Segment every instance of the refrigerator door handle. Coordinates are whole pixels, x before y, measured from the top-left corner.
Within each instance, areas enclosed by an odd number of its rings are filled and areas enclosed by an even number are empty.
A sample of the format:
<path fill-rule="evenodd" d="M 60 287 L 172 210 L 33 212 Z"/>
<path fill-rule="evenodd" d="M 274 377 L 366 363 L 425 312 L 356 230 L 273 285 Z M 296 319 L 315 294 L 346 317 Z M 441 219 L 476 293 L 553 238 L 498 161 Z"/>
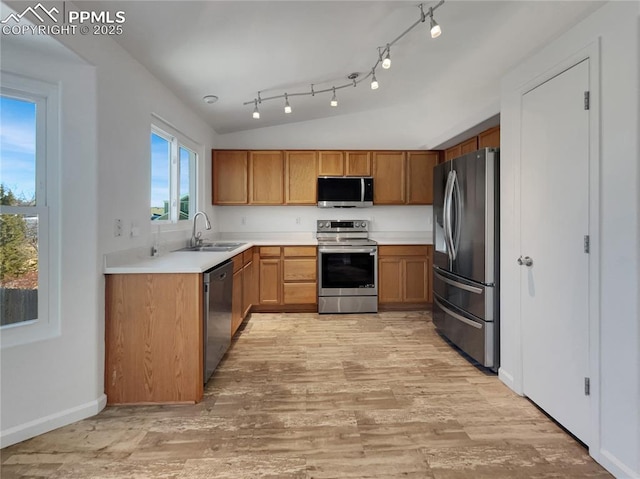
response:
<path fill-rule="evenodd" d="M 455 215 L 450 215 L 451 224 L 450 227 L 450 240 L 452 247 L 452 259 L 455 260 L 457 256 L 459 243 L 460 243 L 460 234 L 461 230 L 460 225 L 460 221 L 462 217 L 462 205 L 459 181 L 455 170 L 452 170 L 453 181 L 450 194 L 451 198 L 450 203 L 450 207 L 452 210 L 454 192 L 455 194 L 455 209 L 454 211 Z M 455 233 L 454 230 L 454 225 L 455 227 Z"/>
<path fill-rule="evenodd" d="M 451 229 L 451 207 L 454 172 L 450 171 L 448 175 L 444 196 L 443 215 L 443 221 L 444 237 L 449 258 L 454 260 L 453 253 L 453 247 Z"/>
<path fill-rule="evenodd" d="M 476 322 L 466 318 L 463 316 L 456 313 L 450 309 L 446 307 L 439 301 L 437 297 L 434 296 L 434 301 L 441 309 L 454 318 L 464 323 L 477 329 L 481 329 L 483 325 L 476 323 Z"/>

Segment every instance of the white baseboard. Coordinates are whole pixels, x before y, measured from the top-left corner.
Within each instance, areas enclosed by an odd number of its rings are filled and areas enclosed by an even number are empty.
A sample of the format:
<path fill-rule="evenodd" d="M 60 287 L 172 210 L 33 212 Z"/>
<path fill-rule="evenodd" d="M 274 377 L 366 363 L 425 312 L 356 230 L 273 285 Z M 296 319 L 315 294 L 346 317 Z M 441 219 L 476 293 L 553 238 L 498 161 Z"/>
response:
<path fill-rule="evenodd" d="M 98 414 L 106 405 L 107 397 L 103 393 L 99 398 L 84 404 L 38 419 L 4 430 L 0 431 L 0 448 L 6 447 L 78 421 Z"/>
<path fill-rule="evenodd" d="M 614 455 L 609 451 L 600 449 L 599 454 L 591 454 L 593 458 L 605 468 L 609 472 L 619 479 L 640 479 L 640 471 L 634 471 L 627 465 L 623 463 Z"/>
<path fill-rule="evenodd" d="M 522 392 L 516 389 L 513 375 L 509 373 L 502 368 L 499 368 L 498 373 L 498 378 L 513 391 L 522 396 Z"/>

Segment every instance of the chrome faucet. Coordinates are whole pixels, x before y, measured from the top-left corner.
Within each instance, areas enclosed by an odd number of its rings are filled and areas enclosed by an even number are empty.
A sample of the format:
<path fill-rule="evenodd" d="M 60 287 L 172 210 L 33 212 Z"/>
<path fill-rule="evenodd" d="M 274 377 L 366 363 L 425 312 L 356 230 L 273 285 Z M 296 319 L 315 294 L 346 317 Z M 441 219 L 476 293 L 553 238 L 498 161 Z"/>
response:
<path fill-rule="evenodd" d="M 201 237 L 202 233 L 200 232 L 196 233 L 196 227 L 197 219 L 199 215 L 203 215 L 205 220 L 205 226 L 206 230 L 211 230 L 211 224 L 208 217 L 205 212 L 199 211 L 193 216 L 193 227 L 191 239 L 190 244 L 191 247 L 195 247 L 201 245 L 203 241 Z"/>

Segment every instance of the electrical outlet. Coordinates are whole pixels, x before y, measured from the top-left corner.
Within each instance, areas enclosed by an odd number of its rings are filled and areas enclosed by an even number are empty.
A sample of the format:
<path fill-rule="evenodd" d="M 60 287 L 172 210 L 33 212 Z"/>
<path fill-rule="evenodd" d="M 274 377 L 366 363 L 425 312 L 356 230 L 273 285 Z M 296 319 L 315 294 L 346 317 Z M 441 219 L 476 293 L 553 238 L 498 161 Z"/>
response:
<path fill-rule="evenodd" d="M 295 222 L 298 225 L 302 224 L 301 223 L 301 217 L 296 217 Z"/>
<path fill-rule="evenodd" d="M 122 236 L 122 220 L 120 219 L 115 219 L 114 224 L 114 235 L 115 237 L 119 237 Z"/>
<path fill-rule="evenodd" d="M 244 216 L 242 217 L 241 218 L 241 225 L 246 225 L 246 217 Z"/>

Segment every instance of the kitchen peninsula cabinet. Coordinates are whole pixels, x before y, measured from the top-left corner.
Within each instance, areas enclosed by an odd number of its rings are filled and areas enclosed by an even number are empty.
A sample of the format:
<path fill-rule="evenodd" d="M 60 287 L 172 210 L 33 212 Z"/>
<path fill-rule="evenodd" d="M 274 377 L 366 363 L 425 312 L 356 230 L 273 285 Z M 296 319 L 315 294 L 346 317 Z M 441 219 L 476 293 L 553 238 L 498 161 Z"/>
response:
<path fill-rule="evenodd" d="M 425 306 L 432 301 L 431 278 L 432 247 L 428 245 L 380 245 L 379 250 L 379 304 L 381 309 L 407 309 Z"/>
<path fill-rule="evenodd" d="M 231 336 L 233 336 L 251 310 L 252 305 L 255 301 L 255 287 L 254 276 L 253 249 L 251 248 L 233 257 L 233 287 Z"/>
<path fill-rule="evenodd" d="M 258 311 L 312 311 L 317 310 L 317 250 L 315 246 L 261 246 L 259 250 L 259 302 L 254 308 Z"/>
<path fill-rule="evenodd" d="M 212 171 L 212 176 L 213 204 L 224 205 L 242 205 L 248 203 L 248 151 L 236 150 L 214 150 L 212 157 L 213 164 Z"/>
<path fill-rule="evenodd" d="M 283 181 L 284 173 L 283 151 L 249 151 L 249 203 L 255 205 L 279 205 L 284 203 Z"/>
<path fill-rule="evenodd" d="M 316 205 L 317 199 L 318 155 L 316 151 L 287 151 L 285 154 L 285 203 L 288 205 Z"/>
<path fill-rule="evenodd" d="M 106 274 L 105 361 L 105 390 L 108 404 L 187 403 L 198 403 L 203 397 L 203 301 L 202 274 L 191 273 L 185 274 Z"/>

